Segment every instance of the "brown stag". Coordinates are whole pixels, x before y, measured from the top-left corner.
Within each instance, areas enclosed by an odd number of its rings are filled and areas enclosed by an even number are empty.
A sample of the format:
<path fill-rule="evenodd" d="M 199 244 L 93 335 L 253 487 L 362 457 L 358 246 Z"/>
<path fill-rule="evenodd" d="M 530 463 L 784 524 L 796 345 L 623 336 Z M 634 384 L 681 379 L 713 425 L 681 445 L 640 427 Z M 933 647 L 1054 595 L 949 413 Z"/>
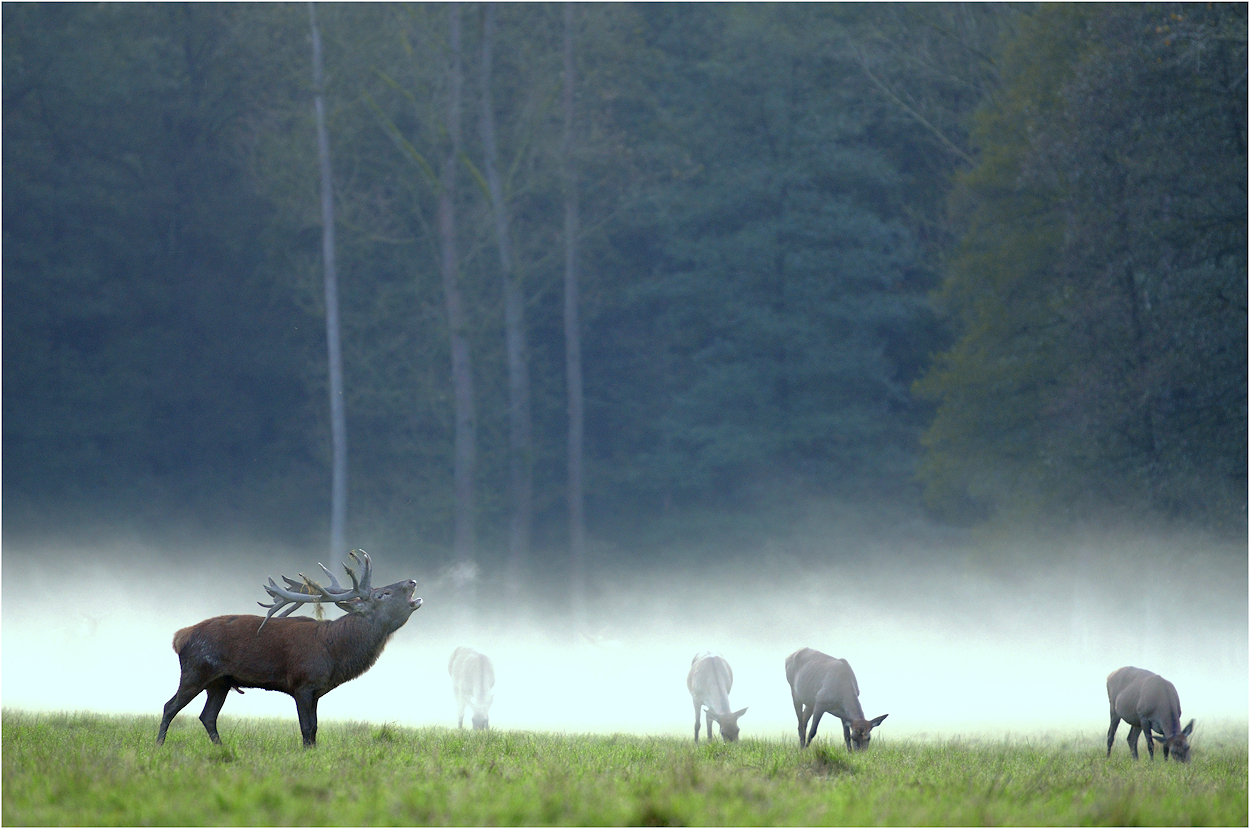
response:
<path fill-rule="evenodd" d="M 371 560 L 364 551 L 354 550 L 348 555 L 363 567 L 360 579 L 348 565 L 344 565 L 352 586 L 345 589 L 323 565 L 319 565 L 331 581 L 327 588 L 300 574 L 301 582 L 284 577 L 288 587 L 278 586 L 271 577 L 265 589 L 274 601 L 258 604 L 269 609 L 267 616 L 241 615 L 216 616 L 175 632 L 172 645 L 180 660 L 181 676 L 177 693 L 165 704 L 156 744 L 163 744 L 169 724 L 179 711 L 204 690 L 208 697 L 200 718 L 212 742 L 221 743 L 215 722 L 230 689 L 257 688 L 282 692 L 294 697 L 304 746 L 316 745 L 318 699 L 334 688 L 365 673 L 375 662 L 389 639 L 422 604 L 422 598 L 414 598 L 415 581 L 408 580 L 377 588 L 371 587 Z M 331 622 L 304 617 L 285 618 L 304 604 L 331 601 L 348 614 Z"/>

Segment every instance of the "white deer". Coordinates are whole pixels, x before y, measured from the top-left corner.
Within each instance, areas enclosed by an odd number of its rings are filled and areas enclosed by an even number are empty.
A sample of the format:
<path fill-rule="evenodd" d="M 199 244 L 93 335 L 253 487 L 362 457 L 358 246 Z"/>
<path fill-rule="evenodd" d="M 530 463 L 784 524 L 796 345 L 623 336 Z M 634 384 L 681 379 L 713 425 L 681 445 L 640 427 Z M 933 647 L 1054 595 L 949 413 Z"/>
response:
<path fill-rule="evenodd" d="M 733 673 L 727 661 L 720 655 L 710 651 L 703 651 L 693 658 L 687 679 L 687 686 L 692 698 L 695 713 L 694 730 L 695 743 L 699 740 L 700 714 L 706 708 L 707 739 L 713 740 L 712 722 L 719 722 L 722 739 L 728 742 L 737 741 L 739 734 L 738 719 L 746 712 L 747 708 L 731 712 L 728 695 L 733 685 Z"/>
<path fill-rule="evenodd" d="M 448 670 L 451 677 L 458 710 L 458 727 L 462 729 L 466 705 L 472 709 L 472 726 L 476 731 L 489 728 L 488 712 L 493 701 L 494 671 L 491 661 L 487 656 L 471 648 L 461 646 L 455 649 L 450 658 Z"/>
<path fill-rule="evenodd" d="M 792 690 L 792 698 L 798 722 L 798 730 L 801 748 L 809 745 L 816 734 L 819 721 L 824 713 L 829 713 L 842 720 L 846 748 L 860 750 L 869 748 L 871 730 L 880 724 L 888 715 L 882 715 L 870 720 L 865 719 L 858 697 L 859 690 L 855 674 L 846 660 L 833 657 L 811 648 L 803 648 L 789 655 L 785 661 L 786 675 Z M 810 731 L 806 730 L 810 719 Z"/>

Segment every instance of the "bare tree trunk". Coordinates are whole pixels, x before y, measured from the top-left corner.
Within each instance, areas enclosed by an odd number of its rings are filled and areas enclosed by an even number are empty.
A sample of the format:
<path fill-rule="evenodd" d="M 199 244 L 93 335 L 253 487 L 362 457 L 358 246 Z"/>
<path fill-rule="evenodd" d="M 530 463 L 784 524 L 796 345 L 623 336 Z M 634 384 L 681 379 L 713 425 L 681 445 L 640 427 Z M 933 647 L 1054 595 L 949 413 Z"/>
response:
<path fill-rule="evenodd" d="M 583 469 L 583 395 L 579 319 L 578 280 L 578 262 L 579 210 L 573 152 L 574 102 L 574 31 L 573 4 L 567 3 L 563 6 L 564 20 L 564 79 L 563 98 L 564 128 L 561 154 L 564 181 L 565 221 L 564 329 L 566 348 L 568 435 L 568 495 L 571 595 L 574 627 L 581 630 L 586 623 L 584 492 Z"/>
<path fill-rule="evenodd" d="M 321 187 L 321 206 L 323 229 L 323 253 L 332 443 L 332 495 L 330 533 L 330 556 L 339 556 L 345 551 L 347 460 L 345 409 L 343 394 L 341 344 L 335 253 L 335 228 L 332 174 L 325 115 L 321 41 L 315 14 L 315 4 L 310 2 L 309 7 L 313 56 L 314 98 Z"/>
<path fill-rule="evenodd" d="M 528 559 L 532 522 L 533 458 L 529 379 L 524 316 L 524 299 L 519 279 L 514 274 L 510 244 L 508 215 L 498 168 L 498 157 L 491 90 L 492 56 L 496 9 L 494 3 L 486 3 L 484 11 L 481 70 L 482 108 L 481 128 L 485 155 L 485 173 L 494 215 L 499 249 L 504 303 L 505 340 L 509 382 L 510 460 L 511 472 L 511 511 L 508 548 L 508 587 L 516 592 Z"/>
<path fill-rule="evenodd" d="M 454 395 L 454 551 L 460 584 L 471 607 L 474 576 L 476 572 L 475 491 L 476 434 L 473 383 L 466 317 L 459 279 L 455 208 L 455 172 L 459 163 L 462 77 L 460 35 L 460 8 L 458 2 L 449 5 L 451 67 L 447 125 L 449 145 L 442 163 L 438 207 L 438 224 L 441 243 L 441 272 L 449 325 Z"/>

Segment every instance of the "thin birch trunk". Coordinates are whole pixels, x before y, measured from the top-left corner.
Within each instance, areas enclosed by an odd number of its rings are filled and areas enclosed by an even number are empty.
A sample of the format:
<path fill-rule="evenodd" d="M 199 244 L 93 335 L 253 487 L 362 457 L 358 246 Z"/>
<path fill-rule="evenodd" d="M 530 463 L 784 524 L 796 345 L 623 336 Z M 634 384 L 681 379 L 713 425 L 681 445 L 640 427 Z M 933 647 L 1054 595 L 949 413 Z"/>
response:
<path fill-rule="evenodd" d="M 459 3 L 449 5 L 451 66 L 447 124 L 449 145 L 442 164 L 438 205 L 438 225 L 441 244 L 441 270 L 450 334 L 455 425 L 453 486 L 454 508 L 454 554 L 461 583 L 471 606 L 473 583 L 476 571 L 475 492 L 476 435 L 472 370 L 463 297 L 460 288 L 455 214 L 456 168 L 459 163 L 462 80 Z"/>
<path fill-rule="evenodd" d="M 494 3 L 486 3 L 484 13 L 481 70 L 482 107 L 481 126 L 485 157 L 485 174 L 493 210 L 499 249 L 504 305 L 505 341 L 509 383 L 509 402 L 511 497 L 508 550 L 508 583 L 510 591 L 516 591 L 528 560 L 532 521 L 533 459 L 530 395 L 523 294 L 519 279 L 514 274 L 509 232 L 509 219 L 498 169 L 498 155 L 491 90 L 492 56 L 496 9 Z"/>
<path fill-rule="evenodd" d="M 583 399 L 578 290 L 578 266 L 579 208 L 573 152 L 574 105 L 574 5 L 567 2 L 564 6 L 564 77 L 563 100 L 564 126 L 561 156 L 564 182 L 565 222 L 564 325 L 566 352 L 568 434 L 567 448 L 568 464 L 568 506 L 572 611 L 575 629 L 584 628 L 586 620 L 585 580 L 586 576 L 583 461 Z"/>
<path fill-rule="evenodd" d="M 328 135 L 325 121 L 324 88 L 321 41 L 315 14 L 315 3 L 309 3 L 313 59 L 314 100 L 320 173 L 321 207 L 323 230 L 323 254 L 332 444 L 332 494 L 330 532 L 330 555 L 334 557 L 345 553 L 347 462 L 345 407 L 343 393 L 341 343 L 335 251 L 335 226 L 333 196 L 333 184 Z"/>

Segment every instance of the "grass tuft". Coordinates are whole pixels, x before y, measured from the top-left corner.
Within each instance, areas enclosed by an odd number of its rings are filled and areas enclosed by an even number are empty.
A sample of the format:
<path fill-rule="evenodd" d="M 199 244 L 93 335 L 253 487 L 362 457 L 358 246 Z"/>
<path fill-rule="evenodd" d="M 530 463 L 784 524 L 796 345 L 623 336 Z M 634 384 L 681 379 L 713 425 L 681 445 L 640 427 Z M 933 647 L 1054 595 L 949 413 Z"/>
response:
<path fill-rule="evenodd" d="M 843 747 L 825 743 L 813 746 L 808 749 L 809 757 L 808 764 L 815 774 L 824 777 L 829 777 L 844 774 L 849 775 L 855 773 L 856 769 L 847 750 Z"/>

